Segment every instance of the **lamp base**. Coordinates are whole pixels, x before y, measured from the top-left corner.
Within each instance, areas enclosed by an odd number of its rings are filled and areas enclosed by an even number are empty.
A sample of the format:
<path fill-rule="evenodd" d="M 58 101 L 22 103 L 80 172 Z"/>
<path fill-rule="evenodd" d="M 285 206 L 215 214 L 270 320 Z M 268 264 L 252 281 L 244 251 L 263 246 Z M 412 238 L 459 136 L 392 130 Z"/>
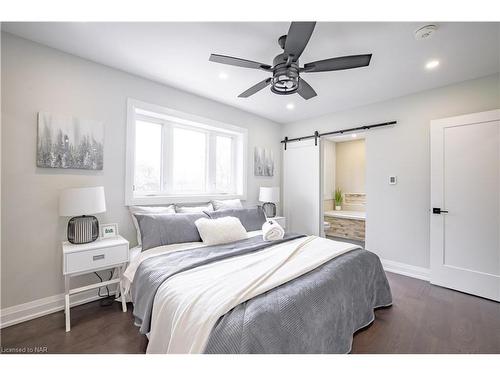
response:
<path fill-rule="evenodd" d="M 276 206 L 275 204 L 270 202 L 265 202 L 262 207 L 267 218 L 272 218 L 276 216 Z"/>
<path fill-rule="evenodd" d="M 67 232 L 68 241 L 73 244 L 82 244 L 89 243 L 94 241 L 98 238 L 99 234 L 99 224 L 97 218 L 94 216 L 78 216 L 70 219 L 68 223 Z"/>

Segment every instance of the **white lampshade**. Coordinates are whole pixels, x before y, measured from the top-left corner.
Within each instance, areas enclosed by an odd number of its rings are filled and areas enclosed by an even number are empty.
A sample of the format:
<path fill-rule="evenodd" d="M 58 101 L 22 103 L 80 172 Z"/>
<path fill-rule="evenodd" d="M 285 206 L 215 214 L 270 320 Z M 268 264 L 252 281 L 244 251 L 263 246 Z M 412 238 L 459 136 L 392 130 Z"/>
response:
<path fill-rule="evenodd" d="M 75 188 L 67 189 L 61 192 L 59 199 L 59 216 L 72 216 L 91 215 L 107 211 L 106 210 L 104 187 L 100 186 L 99 187 Z"/>
<path fill-rule="evenodd" d="M 260 187 L 259 200 L 259 201 L 264 202 L 278 203 L 280 200 L 280 192 L 279 187 Z"/>

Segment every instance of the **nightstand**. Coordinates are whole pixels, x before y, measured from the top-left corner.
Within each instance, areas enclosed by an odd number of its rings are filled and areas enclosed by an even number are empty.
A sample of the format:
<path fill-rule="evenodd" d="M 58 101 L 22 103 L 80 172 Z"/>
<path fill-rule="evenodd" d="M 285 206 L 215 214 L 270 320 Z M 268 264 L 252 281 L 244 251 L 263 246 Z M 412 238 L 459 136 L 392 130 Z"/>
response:
<path fill-rule="evenodd" d="M 119 289 L 117 287 L 116 298 L 119 290 L 122 297 L 122 308 L 123 312 L 127 311 L 126 303 L 123 297 L 123 288 L 120 281 L 123 270 L 129 260 L 129 244 L 127 240 L 120 236 L 111 238 L 99 239 L 93 242 L 85 244 L 73 244 L 66 242 L 62 242 L 63 256 L 63 272 L 65 279 L 65 316 L 66 332 L 70 331 L 70 302 L 69 297 L 71 295 L 113 284 L 119 284 Z M 113 278 L 109 280 L 73 289 L 70 289 L 70 278 L 74 276 L 101 271 L 101 270 L 112 269 L 118 274 L 118 278 Z"/>
<path fill-rule="evenodd" d="M 286 218 L 282 216 L 277 216 L 268 219 L 271 219 L 275 221 L 284 229 L 286 229 Z"/>

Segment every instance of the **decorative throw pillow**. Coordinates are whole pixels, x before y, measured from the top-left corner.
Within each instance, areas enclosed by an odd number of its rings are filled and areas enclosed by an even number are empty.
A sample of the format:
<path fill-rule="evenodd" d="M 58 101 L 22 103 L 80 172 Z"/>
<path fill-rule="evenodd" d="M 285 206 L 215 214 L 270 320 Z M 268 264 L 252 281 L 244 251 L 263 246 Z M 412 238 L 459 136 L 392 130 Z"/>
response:
<path fill-rule="evenodd" d="M 139 225 L 142 238 L 142 251 L 161 246 L 179 243 L 192 242 L 200 242 L 201 238 L 194 222 L 201 218 L 207 218 L 207 215 L 203 213 L 187 213 L 185 214 L 139 214 L 135 215 Z"/>
<path fill-rule="evenodd" d="M 243 207 L 241 202 L 240 199 L 231 199 L 229 200 L 212 200 L 211 202 L 213 206 L 214 210 L 228 209 L 233 208 L 241 208 Z"/>
<path fill-rule="evenodd" d="M 137 242 L 140 247 L 141 244 L 141 234 L 137 220 L 134 215 L 137 214 L 174 214 L 176 213 L 174 205 L 170 205 L 168 206 L 129 206 L 129 210 L 132 216 L 132 220 L 136 231 L 137 238 Z"/>
<path fill-rule="evenodd" d="M 216 219 L 201 218 L 196 220 L 195 224 L 198 230 L 200 236 L 204 244 L 209 245 L 223 244 L 240 240 L 247 238 L 247 232 L 238 218 L 229 216 Z"/>
<path fill-rule="evenodd" d="M 230 209 L 218 210 L 210 212 L 205 212 L 210 218 L 215 219 L 230 216 L 238 218 L 246 231 L 250 231 L 261 230 L 263 225 L 266 220 L 265 215 L 261 207 L 255 207 L 253 208 L 248 208 Z"/>
<path fill-rule="evenodd" d="M 201 213 L 205 211 L 209 212 L 214 210 L 212 205 L 210 202 L 208 205 L 204 206 L 175 206 L 175 209 L 177 213 Z"/>

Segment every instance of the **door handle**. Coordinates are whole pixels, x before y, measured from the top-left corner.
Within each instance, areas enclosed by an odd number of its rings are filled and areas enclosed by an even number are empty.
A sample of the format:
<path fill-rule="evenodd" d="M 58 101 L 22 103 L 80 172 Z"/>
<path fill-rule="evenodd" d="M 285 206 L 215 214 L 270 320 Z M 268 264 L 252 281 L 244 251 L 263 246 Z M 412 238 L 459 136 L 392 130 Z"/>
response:
<path fill-rule="evenodd" d="M 432 213 L 435 214 L 446 214 L 450 211 L 446 210 L 442 210 L 442 209 L 438 207 L 434 207 L 433 209 L 432 207 Z"/>

